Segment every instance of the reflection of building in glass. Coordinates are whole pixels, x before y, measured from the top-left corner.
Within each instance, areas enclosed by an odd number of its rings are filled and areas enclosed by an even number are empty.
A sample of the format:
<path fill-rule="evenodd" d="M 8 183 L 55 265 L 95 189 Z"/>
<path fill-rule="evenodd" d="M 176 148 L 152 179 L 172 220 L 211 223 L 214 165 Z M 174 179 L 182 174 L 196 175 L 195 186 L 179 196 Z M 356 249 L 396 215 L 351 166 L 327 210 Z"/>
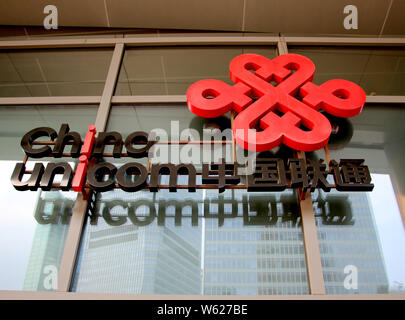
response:
<path fill-rule="evenodd" d="M 204 294 L 247 295 L 278 294 L 308 294 L 308 288 L 305 259 L 301 228 L 298 222 L 298 203 L 292 193 L 287 192 L 280 194 L 274 193 L 270 194 L 251 193 L 247 195 L 237 191 L 230 193 L 225 193 L 223 197 L 213 193 L 210 205 L 209 212 L 217 212 L 226 216 L 225 220 L 206 219 L 204 270 Z M 210 197 L 209 191 L 206 198 Z"/>
<path fill-rule="evenodd" d="M 45 266 L 54 266 L 58 268 L 63 252 L 66 237 L 68 229 L 68 223 L 73 207 L 73 201 L 68 199 L 64 198 L 61 192 L 39 192 L 37 204 L 35 209 L 34 216 L 38 224 L 36 227 L 31 249 L 23 286 L 23 290 L 47 290 L 44 286 L 44 279 L 48 275 L 44 273 Z"/>
<path fill-rule="evenodd" d="M 314 194 L 314 211 L 317 216 L 318 234 L 325 283 L 326 293 L 337 294 L 360 293 L 365 294 L 388 293 L 388 280 L 381 248 L 372 210 L 367 193 L 338 193 L 333 191 L 327 195 Z M 344 288 L 344 278 L 349 275 L 343 273 L 346 265 L 354 265 L 358 270 L 358 289 L 348 290 Z"/>
<path fill-rule="evenodd" d="M 85 231 L 73 290 L 84 292 L 98 292 L 150 294 L 262 295 L 281 294 L 309 294 L 302 232 L 297 198 L 291 190 L 281 193 L 246 193 L 240 190 L 227 190 L 219 195 L 217 190 L 206 190 L 193 193 L 179 191 L 175 193 L 162 191 L 155 194 L 147 191 L 127 193 L 121 190 L 101 194 L 101 198 L 97 200 L 96 215 L 90 218 Z M 330 193 L 326 198 L 318 198 L 315 192 L 315 208 L 326 288 L 329 293 L 344 293 L 344 266 L 355 265 L 359 271 L 359 292 L 387 292 L 388 283 L 373 219 L 366 195 L 359 193 L 347 195 Z"/>
<path fill-rule="evenodd" d="M 159 210 L 159 202 L 151 192 L 127 193 L 117 190 L 113 192 L 102 194 L 102 198 L 97 201 L 96 213 L 103 217 L 87 225 L 87 230 L 83 239 L 79 263 L 74 286 L 74 291 L 91 292 L 111 292 L 145 294 L 201 294 L 201 228 L 191 224 L 190 218 L 182 218 L 181 225 L 175 226 L 174 215 L 177 201 L 185 194 L 175 193 L 165 197 L 169 202 L 165 207 L 168 217 L 158 225 L 158 220 L 156 216 Z M 186 215 L 190 213 L 190 206 L 185 206 L 182 211 Z"/>
<path fill-rule="evenodd" d="M 298 209 L 296 198 L 290 193 L 266 195 L 255 193 L 247 195 L 243 192 L 227 190 L 224 194 L 218 194 L 217 189 L 210 192 L 206 190 L 193 193 L 165 193 L 152 194 L 148 192 L 126 193 L 120 190 L 104 194 L 97 201 L 98 220 L 90 219 L 83 241 L 73 291 L 92 292 L 96 291 L 147 294 L 271 294 L 308 294 L 308 287 L 301 229 L 297 215 Z M 179 219 L 175 219 L 176 213 Z"/>

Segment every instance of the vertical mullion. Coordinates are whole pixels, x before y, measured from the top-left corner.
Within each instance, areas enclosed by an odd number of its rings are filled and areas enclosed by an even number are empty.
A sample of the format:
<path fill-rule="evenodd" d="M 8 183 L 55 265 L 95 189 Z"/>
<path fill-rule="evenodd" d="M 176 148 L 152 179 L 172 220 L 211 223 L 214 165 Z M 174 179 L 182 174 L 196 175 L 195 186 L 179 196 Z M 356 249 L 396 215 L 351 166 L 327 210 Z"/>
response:
<path fill-rule="evenodd" d="M 111 101 L 117 81 L 120 68 L 124 50 L 124 43 L 117 43 L 115 47 L 107 77 L 105 85 L 100 104 L 97 115 L 95 125 L 98 132 L 105 130 L 111 106 Z"/>
<path fill-rule="evenodd" d="M 313 208 L 311 194 L 307 193 L 302 201 L 300 194 L 298 198 L 300 206 L 303 238 L 307 272 L 310 294 L 325 294 L 325 288 L 322 267 L 319 243 L 317 234 L 317 230 L 315 216 Z M 277 46 L 279 55 L 286 54 L 288 53 L 288 48 L 284 37 L 280 36 Z M 305 152 L 298 153 L 298 157 L 305 156 Z"/>
<path fill-rule="evenodd" d="M 77 253 L 79 248 L 80 240 L 85 218 L 87 211 L 87 207 L 88 201 L 84 200 L 83 193 L 79 193 L 76 199 L 74 207 L 72 216 L 70 222 L 67 236 L 62 257 L 58 275 L 58 282 L 57 291 L 67 292 L 69 291 L 75 267 Z"/>
<path fill-rule="evenodd" d="M 84 199 L 83 193 L 79 193 L 76 199 L 70 223 L 59 270 L 58 277 L 58 285 L 56 291 L 68 292 L 70 289 L 74 274 L 76 259 L 78 252 L 88 207 L 88 200 Z M 107 123 L 111 105 L 111 100 L 115 86 L 117 81 L 124 49 L 124 43 L 117 43 L 114 50 L 102 95 L 95 122 L 95 125 L 98 132 L 104 131 Z"/>
<path fill-rule="evenodd" d="M 300 201 L 303 238 L 305 251 L 308 280 L 309 284 L 310 294 L 325 294 L 325 288 L 322 268 L 320 251 L 319 246 L 315 216 L 314 214 L 311 195 L 307 194 L 305 199 Z"/>
<path fill-rule="evenodd" d="M 306 259 L 306 264 L 309 289 L 311 295 L 318 294 L 318 295 L 325 294 L 325 288 L 323 274 L 320 251 L 315 215 L 313 208 L 311 193 L 309 191 L 299 190 L 298 195 L 298 200 L 300 204 L 300 208 L 302 227 L 305 257 Z M 297 152 L 297 157 L 302 159 L 306 162 L 306 152 Z"/>
<path fill-rule="evenodd" d="M 325 294 L 325 289 L 319 244 L 318 238 L 316 222 L 314 210 L 313 209 L 311 193 L 302 191 L 299 193 L 298 201 L 300 202 L 300 206 L 302 226 L 303 238 L 307 272 L 310 294 Z M 298 158 L 304 158 L 304 162 L 306 159 L 305 152 L 297 152 Z M 301 192 L 304 192 L 302 200 Z"/>
<path fill-rule="evenodd" d="M 284 37 L 280 36 L 278 41 L 277 43 L 278 55 L 280 55 L 287 54 L 288 52 L 287 44 L 286 43 Z"/>

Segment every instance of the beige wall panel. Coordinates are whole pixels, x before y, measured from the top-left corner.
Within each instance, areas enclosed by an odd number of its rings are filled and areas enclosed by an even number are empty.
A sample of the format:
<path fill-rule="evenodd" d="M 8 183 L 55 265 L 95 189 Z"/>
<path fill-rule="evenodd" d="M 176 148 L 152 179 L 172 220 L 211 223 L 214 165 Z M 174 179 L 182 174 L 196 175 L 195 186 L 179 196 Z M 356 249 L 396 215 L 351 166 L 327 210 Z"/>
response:
<path fill-rule="evenodd" d="M 404 15 L 405 13 L 405 1 L 401 0 L 394 0 L 391 7 L 386 23 L 383 30 L 383 35 L 404 35 L 405 33 Z"/>
<path fill-rule="evenodd" d="M 43 13 L 44 7 L 49 4 L 55 5 L 58 9 L 58 22 L 60 26 L 92 26 L 99 27 L 108 26 L 106 13 L 105 9 L 104 0 L 72 0 L 68 1 L 64 0 L 55 0 L 51 1 L 43 0 L 0 0 L 0 24 L 5 25 L 42 25 L 46 14 Z"/>
<path fill-rule="evenodd" d="M 196 0 L 173 0 L 169 1 L 165 0 L 107 0 L 107 4 L 111 26 L 116 27 L 168 28 L 187 29 L 222 30 L 230 30 L 241 31 L 243 12 L 243 0 L 206 0 L 202 1 Z"/>
<path fill-rule="evenodd" d="M 304 1 L 288 0 L 247 0 L 246 7 L 246 18 L 245 16 L 246 31 L 277 32 L 285 33 L 332 34 L 351 34 L 356 35 L 379 34 L 389 5 L 390 0 L 358 0 L 354 1 L 340 0 L 308 0 Z M 353 4 L 357 6 L 359 19 L 358 24 L 358 30 L 346 30 L 343 25 L 344 16 L 343 10 L 346 4 Z"/>

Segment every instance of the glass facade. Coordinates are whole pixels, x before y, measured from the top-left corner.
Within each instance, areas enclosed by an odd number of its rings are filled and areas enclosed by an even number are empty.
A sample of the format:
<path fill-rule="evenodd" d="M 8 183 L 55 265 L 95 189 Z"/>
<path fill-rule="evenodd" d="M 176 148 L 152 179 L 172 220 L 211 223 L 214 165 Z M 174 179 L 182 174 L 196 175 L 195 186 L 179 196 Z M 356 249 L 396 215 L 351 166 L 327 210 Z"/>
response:
<path fill-rule="evenodd" d="M 182 188 L 173 193 L 164 188 L 155 193 L 145 189 L 131 193 L 118 189 L 101 193 L 93 192 L 88 202 L 76 198 L 78 193 L 57 191 L 19 192 L 11 186 L 10 177 L 15 164 L 25 159 L 20 144 L 22 136 L 32 128 L 48 126 L 58 131 L 61 124 L 66 123 L 84 139 L 89 124 L 96 124 L 99 131 L 117 131 L 125 138 L 134 131 L 153 132 L 156 128 L 167 133 L 158 140 L 169 141 L 167 162 L 179 164 L 179 152 L 192 154 L 186 162 L 194 163 L 199 171 L 203 162 L 214 162 L 223 158 L 228 162 L 243 159 L 252 154 L 228 142 L 201 144 L 203 129 L 232 129 L 233 118 L 229 113 L 220 118 L 203 119 L 188 111 L 184 96 L 188 86 L 201 79 L 218 79 L 229 83 L 229 62 L 240 53 L 257 53 L 272 59 L 278 55 L 277 45 L 242 45 L 238 43 L 226 45 L 222 42 L 215 45 L 126 46 L 119 57 L 112 48 L 93 48 L 4 50 L 0 52 L 0 161 L 1 189 L 0 240 L 13 246 L 3 246 L 0 252 L 0 290 L 56 291 L 53 273 L 70 272 L 68 290 L 82 293 L 210 295 L 311 295 L 321 278 L 326 294 L 383 294 L 404 293 L 405 238 L 403 204 L 405 176 L 402 169 L 404 129 L 402 124 L 405 116 L 402 104 L 366 104 L 361 115 L 345 120 L 330 117 L 333 130 L 327 149 L 305 154 L 308 159 L 364 159 L 370 170 L 375 187 L 372 192 L 325 192 L 317 190 L 311 194 L 312 208 L 305 207 L 296 190 L 288 189 L 283 192 L 248 192 L 239 185 L 220 193 L 213 188 L 198 189 L 194 193 Z M 403 78 L 404 50 L 399 47 L 288 46 L 288 52 L 302 54 L 313 60 L 316 66 L 314 82 L 318 84 L 336 78 L 351 80 L 363 87 L 368 96 L 403 96 L 405 91 Z M 303 211 L 315 215 L 317 244 L 309 243 Z M 159 156 L 155 154 L 148 159 L 102 158 L 118 167 L 129 161 L 140 162 L 149 168 Z M 297 156 L 291 149 L 281 146 L 260 155 L 285 159 Z M 18 97 L 60 98 L 55 105 L 35 105 L 28 100 L 18 105 Z M 88 204 L 83 225 L 71 225 L 76 204 Z M 79 248 L 71 260 L 74 270 L 61 268 L 62 256 L 72 249 L 72 245 Z M 107 96 L 113 95 L 107 109 L 104 98 L 100 108 L 85 101 L 88 96 Z M 67 161 L 74 167 L 77 160 L 44 158 L 41 162 Z M 68 232 L 79 230 L 76 241 L 66 242 Z M 108 72 L 117 74 L 115 86 L 106 82 Z M 320 251 L 320 261 L 311 261 L 314 248 Z M 318 275 L 310 274 L 318 262 L 323 269 Z M 187 186 L 186 176 L 178 175 L 178 184 Z M 168 176 L 161 176 L 159 184 L 168 185 Z M 28 169 L 36 162 L 28 158 Z M 201 184 L 201 175 L 197 173 L 197 184 Z M 104 152 L 111 153 L 111 145 Z M 115 64 L 117 69 L 108 71 Z M 194 140 L 190 145 L 183 142 Z"/>
<path fill-rule="evenodd" d="M 112 50 L 108 49 L 78 49 L 60 49 L 0 51 L 0 97 L 18 97 L 31 96 L 35 97 L 48 96 L 84 96 L 101 95 L 104 85 L 109 65 L 112 55 Z"/>
<path fill-rule="evenodd" d="M 97 201 L 96 210 L 89 218 L 84 234 L 73 291 L 84 292 L 131 293 L 142 294 L 200 294 L 201 288 L 201 226 L 191 224 L 190 212 L 185 211 L 179 222 L 172 217 L 165 217 L 166 212 L 170 216 L 172 206 L 177 208 L 183 201 L 187 210 L 187 205 L 194 206 L 200 202 L 192 199 L 185 201 L 176 200 L 185 196 L 187 192 L 156 197 L 148 191 L 128 194 L 120 190 L 100 195 Z"/>
<path fill-rule="evenodd" d="M 349 120 L 333 119 L 336 131 L 331 137 L 329 144 L 330 157 L 334 159 L 364 159 L 369 168 L 375 186 L 373 192 L 340 192 L 334 191 L 327 194 L 322 191 L 313 194 L 314 211 L 317 216 L 318 230 L 326 292 L 343 294 L 356 293 L 354 294 L 401 293 L 401 285 L 405 280 L 400 266 L 405 265 L 405 235 L 396 196 L 403 188 L 403 172 L 400 162 L 404 155 L 403 141 L 405 132 L 402 126 L 402 120 L 405 116 L 405 111 L 402 106 L 374 105 L 367 104 L 361 114 Z M 358 289 L 348 290 L 341 284 L 347 275 L 341 270 L 352 265 L 358 269 Z M 314 159 L 325 158 L 325 153 L 319 151 L 310 155 Z"/>
<path fill-rule="evenodd" d="M 262 47 L 238 47 L 230 46 L 182 47 L 177 47 L 130 48 L 126 50 L 120 72 L 115 95 L 184 95 L 190 85 L 199 80 L 208 78 L 221 80 L 231 84 L 229 77 L 229 64 L 233 57 L 245 53 L 256 53 L 272 59 L 278 54 L 274 46 Z"/>
<path fill-rule="evenodd" d="M 268 196 L 258 193 L 247 193 L 236 190 L 229 190 L 218 196 L 217 190 L 199 190 L 193 194 L 184 189 L 172 194 L 164 190 L 155 194 L 148 191 L 128 194 L 120 190 L 98 195 L 94 198 L 96 210 L 90 214 L 84 234 L 73 289 L 79 292 L 96 292 L 150 294 L 260 295 L 267 294 L 308 294 L 308 288 L 303 241 L 296 197 L 290 192 Z M 180 178 L 180 183 L 185 184 L 185 178 Z"/>
<path fill-rule="evenodd" d="M 366 294 L 389 293 L 389 281 L 379 235 L 370 197 L 378 197 L 376 190 L 370 196 L 365 193 L 359 193 L 353 194 L 332 192 L 326 196 L 320 192 L 314 196 L 314 210 L 317 214 L 318 237 L 319 241 L 325 285 L 327 294 L 356 294 L 361 293 Z M 343 285 L 349 269 L 355 268 L 357 275 L 357 288 L 347 288 Z M 386 261 L 391 264 L 390 258 L 389 254 Z M 399 234 L 400 239 L 404 236 Z"/>
<path fill-rule="evenodd" d="M 118 190 L 96 196 L 96 204 L 95 211 L 90 216 L 83 237 L 73 290 L 81 292 L 133 293 L 140 294 L 201 294 L 201 250 L 202 232 L 201 219 L 198 215 L 202 206 L 202 191 L 190 195 L 186 189 L 175 193 L 162 193 L 155 194 L 148 191 L 133 193 L 128 193 Z"/>
<path fill-rule="evenodd" d="M 132 133 L 136 131 L 142 131 L 155 134 L 156 139 L 163 143 L 154 147 L 153 151 L 149 156 L 151 163 L 164 163 L 168 162 L 173 163 L 193 163 L 200 169 L 202 163 L 218 162 L 223 158 L 228 162 L 232 162 L 232 144 L 203 144 L 195 143 L 201 140 L 207 141 L 212 139 L 217 141 L 225 138 L 231 143 L 231 122 L 229 113 L 219 118 L 207 119 L 200 118 L 189 111 L 185 103 L 173 103 L 171 104 L 146 104 L 116 105 L 112 106 L 107 127 L 107 131 L 118 131 L 125 138 Z M 224 130 L 228 129 L 228 134 L 223 137 L 212 134 L 208 131 L 204 133 L 204 129 L 217 129 Z M 194 144 L 165 144 L 166 141 L 194 141 Z M 146 165 L 148 158 L 141 158 L 136 160 Z M 128 160 L 122 159 L 117 159 L 117 161 L 125 162 Z M 111 152 L 112 147 L 107 146 Z M 240 153 L 239 147 L 238 154 Z"/>
<path fill-rule="evenodd" d="M 66 122 L 71 124 L 71 129 L 83 133 L 88 123 L 94 121 L 96 113 L 96 108 L 92 106 L 1 106 L 0 111 L 0 186 L 1 190 L 0 197 L 1 214 L 0 219 L 0 239 L 3 244 L 0 251 L 0 290 L 52 290 L 56 288 L 56 283 L 48 280 L 53 276 L 57 277 L 70 220 L 73 210 L 74 202 L 77 196 L 75 192 L 48 191 L 44 192 L 21 192 L 14 189 L 10 182 L 10 178 L 16 164 L 23 161 L 24 154 L 20 146 L 20 140 L 25 133 L 32 128 L 44 126 L 49 126 L 58 131 L 61 124 Z M 32 169 L 35 161 L 28 161 L 26 169 Z M 55 159 L 47 158 L 44 161 L 55 161 Z"/>
<path fill-rule="evenodd" d="M 269 196 L 262 193 L 228 192 L 223 195 L 218 196 L 216 191 L 207 190 L 206 196 L 210 201 L 210 205 L 205 207 L 218 219 L 205 219 L 204 294 L 209 295 L 262 295 L 305 294 L 309 293 L 304 250 L 303 238 L 299 215 L 299 210 L 296 196 L 292 192 L 276 193 Z M 223 210 L 223 217 L 218 213 Z"/>
<path fill-rule="evenodd" d="M 405 89 L 404 85 L 405 77 L 405 51 L 403 48 L 387 47 L 365 47 L 297 46 L 289 46 L 289 53 L 294 53 L 303 55 L 309 58 L 315 63 L 316 69 L 314 79 L 314 83 L 321 84 L 330 79 L 344 79 L 352 81 L 360 85 L 367 95 L 405 95 Z"/>

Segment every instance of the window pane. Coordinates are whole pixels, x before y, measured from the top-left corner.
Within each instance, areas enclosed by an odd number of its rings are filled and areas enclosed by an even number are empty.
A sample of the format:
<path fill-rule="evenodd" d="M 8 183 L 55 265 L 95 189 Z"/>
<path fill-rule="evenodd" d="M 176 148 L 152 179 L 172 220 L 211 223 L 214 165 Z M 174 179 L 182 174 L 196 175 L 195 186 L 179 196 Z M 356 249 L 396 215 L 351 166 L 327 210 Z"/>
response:
<path fill-rule="evenodd" d="M 215 190 L 206 190 L 206 201 L 210 202 L 209 209 L 209 214 L 217 218 L 205 219 L 204 270 L 204 295 L 259 295 L 308 294 L 308 283 L 302 233 L 299 215 L 299 206 L 296 198 L 291 191 L 280 193 L 258 193 L 234 190 L 221 195 Z"/>
<path fill-rule="evenodd" d="M 104 85 L 112 55 L 112 49 L 89 49 L 58 49 L 36 50 L 2 51 L 0 54 L 0 70 L 2 70 L 0 76 L 0 97 L 39 96 L 84 96 L 101 95 Z"/>
<path fill-rule="evenodd" d="M 204 162 L 218 161 L 222 158 L 232 163 L 232 143 L 231 123 L 229 113 L 221 117 L 211 119 L 198 117 L 189 111 L 185 103 L 183 104 L 159 104 L 137 105 L 114 105 L 111 110 L 107 127 L 107 131 L 115 131 L 120 132 L 124 140 L 130 134 L 136 131 L 143 131 L 147 133 L 155 132 L 161 141 L 166 141 L 211 140 L 208 135 L 204 136 L 203 129 L 219 129 L 223 131 L 230 143 L 228 144 L 211 144 L 200 145 L 196 144 L 178 145 L 156 145 L 154 148 L 156 156 L 152 158 L 152 161 L 169 162 L 177 163 L 178 162 L 200 164 Z M 221 140 L 221 136 L 217 136 L 214 140 Z M 146 163 L 146 158 L 138 160 Z"/>
<path fill-rule="evenodd" d="M 185 129 L 193 126 L 193 120 L 198 117 L 191 113 L 184 102 L 181 104 L 167 104 L 127 105 L 113 105 L 109 117 L 107 129 L 109 131 L 118 131 L 124 136 L 125 136 L 135 131 L 144 131 L 148 133 L 155 128 L 159 128 L 165 130 L 168 134 L 169 139 L 171 136 L 171 121 L 178 122 L 180 132 Z"/>
<path fill-rule="evenodd" d="M 0 114 L 0 242 L 3 244 L 0 249 L 0 290 L 52 290 L 56 284 L 53 280 L 55 280 L 59 267 L 76 193 L 55 191 L 46 192 L 16 191 L 9 180 L 17 162 L 22 162 L 24 154 L 20 146 L 21 139 L 25 133 L 34 128 L 42 126 L 49 126 L 58 131 L 61 123 L 70 123 L 71 129 L 82 133 L 86 131 L 87 125 L 94 122 L 97 109 L 87 106 L 43 106 L 39 107 L 31 106 L 19 107 L 0 107 Z M 27 169 L 33 169 L 33 161 L 29 160 L 27 164 Z M 49 158 L 37 159 L 42 162 L 47 162 Z"/>
<path fill-rule="evenodd" d="M 96 209 L 87 222 L 83 237 L 73 291 L 85 292 L 128 293 L 147 294 L 160 293 L 183 294 L 200 294 L 200 277 L 201 222 L 198 226 L 191 226 L 191 218 L 183 218 L 177 227 L 174 223 L 174 218 L 163 218 L 164 226 L 159 226 L 157 222 L 155 204 L 161 203 L 163 211 L 165 206 L 162 202 L 167 201 L 173 204 L 179 202 L 177 206 L 187 200 L 191 206 L 201 206 L 199 199 L 201 192 L 191 195 L 186 191 L 168 194 L 164 192 L 158 194 L 156 198 L 148 191 L 142 191 L 134 193 L 126 193 L 121 190 L 97 194 Z M 190 206 L 183 211 L 185 215 L 191 216 Z M 173 207 L 169 207 L 168 215 L 174 216 Z"/>
<path fill-rule="evenodd" d="M 403 140 L 405 136 L 403 121 L 405 114 L 403 107 L 376 106 L 366 105 L 362 113 L 350 120 L 338 120 L 337 133 L 332 135 L 329 145 L 331 159 L 365 159 L 365 164 L 369 166 L 374 186 L 373 192 L 339 192 L 333 191 L 328 194 L 322 192 L 313 194 L 314 207 L 317 217 L 319 238 L 325 282 L 327 293 L 349 294 L 354 293 L 374 294 L 379 293 L 403 293 L 405 258 L 405 237 L 404 226 L 397 200 L 403 198 L 405 183 L 402 160 L 404 156 Z M 347 266 L 356 266 L 358 273 L 358 288 L 345 288 L 344 281 L 351 271 L 345 274 L 343 269 Z M 325 158 L 323 151 L 311 155 L 315 158 Z"/>
<path fill-rule="evenodd" d="M 3 146 L 1 151 L 1 160 L 15 160 L 22 161 L 24 157 L 24 153 L 20 146 L 20 142 L 25 133 L 35 128 L 49 126 L 58 132 L 60 127 L 64 123 L 68 123 L 71 131 L 79 132 L 83 140 L 88 129 L 88 125 L 94 124 L 97 112 L 97 106 L 81 105 L 60 105 L 56 106 L 0 106 L 0 145 Z"/>
<path fill-rule="evenodd" d="M 132 48 L 126 49 L 119 77 L 119 81 L 115 91 L 115 95 L 184 95 L 191 84 L 202 79 L 217 79 L 231 84 L 229 76 L 229 65 L 232 59 L 237 56 L 244 53 L 255 53 L 260 54 L 269 58 L 274 58 L 277 54 L 276 48 L 271 46 L 256 47 L 222 46 L 210 46 L 201 47 L 196 46 L 192 47 L 165 47 L 143 48 Z"/>
<path fill-rule="evenodd" d="M 82 242 L 73 291 L 84 292 L 155 294 L 253 295 L 290 294 L 308 294 L 308 286 L 301 228 L 299 224 L 297 200 L 291 192 L 269 195 L 228 190 L 219 196 L 217 190 L 199 190 L 192 194 L 183 189 L 173 193 L 162 190 L 155 194 L 146 190 L 128 194 L 120 190 L 97 194 L 96 209 L 88 219 Z"/>
<path fill-rule="evenodd" d="M 289 53 L 294 53 L 303 55 L 311 59 L 315 64 L 316 70 L 314 80 L 315 84 L 321 84 L 330 79 L 344 79 L 352 81 L 358 84 L 363 88 L 367 95 L 405 95 L 405 50 L 402 48 L 387 47 L 383 48 L 369 47 L 340 47 L 330 46 L 326 47 L 310 46 L 288 46 Z"/>
<path fill-rule="evenodd" d="M 221 194 L 216 190 L 198 190 L 194 194 L 182 189 L 172 193 L 162 190 L 155 194 L 147 190 L 134 193 L 127 193 L 120 190 L 97 194 L 96 209 L 88 219 L 82 243 L 73 290 L 84 292 L 104 292 L 158 294 L 234 294 L 241 295 L 308 294 L 308 287 L 298 203 L 292 192 L 267 194 L 246 192 L 241 190 L 228 190 Z M 155 105 L 113 106 L 107 130 L 120 132 L 124 138 L 132 132 L 140 130 L 149 132 L 156 128 L 164 129 L 168 134 L 169 139 L 179 140 L 172 131 L 175 127 L 169 121 L 178 121 L 179 132 L 189 127 L 202 134 L 202 129 L 207 127 L 225 129 L 230 127 L 229 116 L 219 119 L 200 119 L 189 112 L 185 104 Z M 195 214 L 194 218 L 179 218 L 181 213 L 189 216 Z M 127 157 L 117 162 L 129 162 Z M 185 176 L 179 176 L 179 182 Z"/>

